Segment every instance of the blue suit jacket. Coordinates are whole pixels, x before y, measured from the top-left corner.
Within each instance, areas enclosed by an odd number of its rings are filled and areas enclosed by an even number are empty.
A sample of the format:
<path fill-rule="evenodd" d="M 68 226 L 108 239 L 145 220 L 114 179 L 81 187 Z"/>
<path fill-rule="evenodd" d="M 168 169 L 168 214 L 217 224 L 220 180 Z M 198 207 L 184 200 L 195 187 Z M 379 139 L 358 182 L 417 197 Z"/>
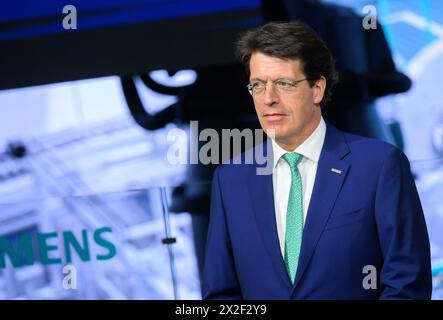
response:
<path fill-rule="evenodd" d="M 214 174 L 212 190 L 211 211 L 202 288 L 204 299 L 415 299 L 430 299 L 432 287 L 429 241 L 423 212 L 407 158 L 401 151 L 386 143 L 345 133 L 327 123 L 327 131 L 319 162 L 313 191 L 303 232 L 300 257 L 294 285 L 290 283 L 279 245 L 274 207 L 272 175 L 256 175 L 257 164 L 227 164 L 219 166 Z M 366 265 L 373 265 L 377 273 L 376 289 L 364 289 L 363 282 L 367 274 L 363 272 Z M 339 169 L 341 173 L 332 172 L 331 168 Z"/>

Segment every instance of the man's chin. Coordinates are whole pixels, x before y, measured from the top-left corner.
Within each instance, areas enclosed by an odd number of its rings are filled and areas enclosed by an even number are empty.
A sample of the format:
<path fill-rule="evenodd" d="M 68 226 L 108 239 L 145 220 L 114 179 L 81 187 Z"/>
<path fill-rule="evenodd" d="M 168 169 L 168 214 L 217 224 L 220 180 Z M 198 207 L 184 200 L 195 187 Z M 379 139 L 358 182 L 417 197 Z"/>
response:
<path fill-rule="evenodd" d="M 277 140 L 284 139 L 285 135 L 279 129 L 275 128 L 269 128 L 264 130 L 267 136 L 272 139 Z"/>

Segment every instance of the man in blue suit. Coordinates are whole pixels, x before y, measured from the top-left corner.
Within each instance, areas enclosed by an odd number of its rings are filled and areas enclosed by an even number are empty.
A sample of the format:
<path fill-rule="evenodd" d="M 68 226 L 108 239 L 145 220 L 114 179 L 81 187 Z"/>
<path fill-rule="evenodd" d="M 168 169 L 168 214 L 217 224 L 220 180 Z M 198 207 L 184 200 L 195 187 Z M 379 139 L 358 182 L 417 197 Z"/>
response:
<path fill-rule="evenodd" d="M 407 158 L 401 151 L 386 143 L 342 132 L 323 120 L 321 110 L 327 101 L 336 77 L 331 55 L 324 43 L 310 28 L 300 22 L 271 23 L 243 35 L 238 44 L 238 51 L 249 72 L 249 87 L 262 128 L 272 139 L 267 152 L 272 174 L 258 174 L 259 164 L 225 164 L 218 167 L 213 180 L 210 223 L 208 232 L 206 256 L 202 287 L 204 299 L 430 299 L 432 289 L 429 241 L 424 216 Z"/>

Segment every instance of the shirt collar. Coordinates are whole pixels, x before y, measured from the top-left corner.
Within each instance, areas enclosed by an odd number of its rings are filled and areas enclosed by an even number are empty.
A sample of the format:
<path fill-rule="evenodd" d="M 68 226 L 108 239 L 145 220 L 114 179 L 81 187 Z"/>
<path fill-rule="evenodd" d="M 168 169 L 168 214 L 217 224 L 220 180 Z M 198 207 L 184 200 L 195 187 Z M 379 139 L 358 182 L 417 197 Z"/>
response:
<path fill-rule="evenodd" d="M 319 124 L 317 127 L 307 139 L 292 152 L 300 153 L 303 157 L 318 163 L 325 138 L 326 130 L 326 126 L 325 122 L 321 116 Z M 278 162 L 283 155 L 288 152 L 281 147 L 272 138 L 273 156 L 273 164 L 274 170 L 276 166 L 277 166 Z"/>

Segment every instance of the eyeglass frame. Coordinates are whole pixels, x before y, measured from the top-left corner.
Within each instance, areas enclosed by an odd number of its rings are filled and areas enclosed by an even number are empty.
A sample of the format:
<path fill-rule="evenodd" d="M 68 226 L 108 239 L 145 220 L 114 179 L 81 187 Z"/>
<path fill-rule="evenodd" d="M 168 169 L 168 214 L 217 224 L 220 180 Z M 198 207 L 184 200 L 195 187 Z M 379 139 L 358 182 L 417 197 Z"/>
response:
<path fill-rule="evenodd" d="M 310 81 L 312 80 L 308 78 L 304 78 L 304 79 L 295 80 L 285 79 L 278 79 L 271 82 L 272 86 L 276 86 L 274 85 L 279 81 L 286 80 L 291 86 L 290 88 L 292 89 L 296 87 L 296 85 L 303 81 Z M 253 94 L 253 85 L 249 83 L 246 86 L 251 96 L 255 96 Z M 263 90 L 264 89 L 266 89 L 268 82 L 264 83 L 266 82 L 259 81 L 264 84 Z"/>

